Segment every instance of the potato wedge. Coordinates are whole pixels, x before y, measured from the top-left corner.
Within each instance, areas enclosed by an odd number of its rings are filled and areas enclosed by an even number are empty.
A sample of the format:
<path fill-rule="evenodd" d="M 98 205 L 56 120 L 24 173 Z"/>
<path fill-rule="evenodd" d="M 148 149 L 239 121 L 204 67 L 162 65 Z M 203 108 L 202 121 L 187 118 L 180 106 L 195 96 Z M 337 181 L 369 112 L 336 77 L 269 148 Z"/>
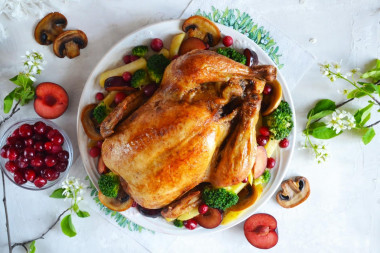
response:
<path fill-rule="evenodd" d="M 185 33 L 182 33 L 175 35 L 172 40 L 169 51 L 170 58 L 172 58 L 176 55 L 178 55 L 179 49 L 181 45 L 183 40 L 184 40 L 186 34 Z"/>
<path fill-rule="evenodd" d="M 169 59 L 170 57 L 170 53 L 168 49 L 164 48 L 162 48 L 159 52 L 158 54 L 162 54 L 163 55 L 167 58 Z"/>
<path fill-rule="evenodd" d="M 130 63 L 114 69 L 112 69 L 102 73 L 100 76 L 100 78 L 99 82 L 101 87 L 104 87 L 105 80 L 110 77 L 115 76 L 123 76 L 121 75 L 125 72 L 129 72 L 133 74 L 135 72 L 140 69 L 146 69 L 147 63 L 147 61 L 143 58 L 139 58 L 139 59 Z"/>

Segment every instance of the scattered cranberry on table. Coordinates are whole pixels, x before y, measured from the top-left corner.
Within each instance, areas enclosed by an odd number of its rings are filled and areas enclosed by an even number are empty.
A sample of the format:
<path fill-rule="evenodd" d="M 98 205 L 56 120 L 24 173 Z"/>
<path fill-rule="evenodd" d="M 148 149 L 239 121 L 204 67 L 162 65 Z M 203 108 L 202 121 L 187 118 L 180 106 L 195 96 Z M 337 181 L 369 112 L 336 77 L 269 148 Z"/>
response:
<path fill-rule="evenodd" d="M 267 159 L 267 168 L 270 169 L 274 168 L 276 163 L 275 159 L 271 157 Z"/>
<path fill-rule="evenodd" d="M 225 47 L 229 47 L 233 45 L 233 38 L 230 36 L 225 36 L 223 39 L 223 44 Z"/>
<path fill-rule="evenodd" d="M 47 181 L 53 181 L 58 179 L 59 175 L 67 169 L 69 157 L 69 152 L 61 148 L 65 141 L 63 136 L 59 131 L 48 126 L 43 121 L 38 121 L 32 125 L 28 124 L 23 124 L 12 133 L 7 139 L 7 144 L 1 148 L 1 157 L 8 160 L 5 164 L 5 169 L 13 174 L 13 178 L 15 183 L 20 185 L 24 184 L 28 181 L 33 182 L 36 187 L 40 188 L 46 185 Z"/>
<path fill-rule="evenodd" d="M 279 146 L 282 148 L 287 148 L 289 145 L 289 140 L 286 138 L 284 138 L 284 139 L 280 141 Z"/>
<path fill-rule="evenodd" d="M 151 44 L 150 45 L 153 51 L 158 52 L 163 48 L 163 42 L 162 40 L 158 38 L 154 38 L 151 42 Z"/>

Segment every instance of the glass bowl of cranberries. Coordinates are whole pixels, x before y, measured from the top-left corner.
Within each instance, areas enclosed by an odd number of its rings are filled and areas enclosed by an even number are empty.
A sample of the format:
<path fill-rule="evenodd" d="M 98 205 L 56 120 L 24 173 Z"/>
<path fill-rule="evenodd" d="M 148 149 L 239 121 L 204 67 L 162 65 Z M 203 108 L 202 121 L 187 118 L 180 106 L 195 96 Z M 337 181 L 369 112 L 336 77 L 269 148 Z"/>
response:
<path fill-rule="evenodd" d="M 49 188 L 66 176 L 72 163 L 73 154 L 73 150 L 71 142 L 64 130 L 54 123 L 48 120 L 37 118 L 35 119 L 24 119 L 13 124 L 3 135 L 0 142 L 0 162 L 1 168 L 9 179 L 17 185 L 23 188 L 31 190 L 41 190 Z"/>

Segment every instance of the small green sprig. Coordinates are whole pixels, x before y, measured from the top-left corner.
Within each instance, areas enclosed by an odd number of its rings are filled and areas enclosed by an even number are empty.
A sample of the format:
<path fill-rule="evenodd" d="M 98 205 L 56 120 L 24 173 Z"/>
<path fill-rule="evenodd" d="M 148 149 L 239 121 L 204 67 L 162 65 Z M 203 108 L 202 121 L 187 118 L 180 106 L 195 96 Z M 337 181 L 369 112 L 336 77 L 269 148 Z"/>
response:
<path fill-rule="evenodd" d="M 79 209 L 78 203 L 83 199 L 82 195 L 84 190 L 84 186 L 77 178 L 70 177 L 65 180 L 62 184 L 62 188 L 57 189 L 49 196 L 53 198 L 57 198 L 70 199 L 71 201 L 71 205 L 68 210 L 72 211 L 71 213 L 67 215 L 63 218 L 61 222 L 61 226 L 62 232 L 66 235 L 70 237 L 74 237 L 77 233 L 75 228 L 72 222 L 72 212 L 73 212 L 77 214 L 78 217 L 83 218 L 89 217 L 91 215 L 87 212 Z"/>
<path fill-rule="evenodd" d="M 371 118 L 371 110 L 373 106 L 378 107 L 377 112 L 380 112 L 380 103 L 379 99 L 380 93 L 380 60 L 376 60 L 375 67 L 361 75 L 358 68 L 353 69 L 349 72 L 345 74 L 341 73 L 341 67 L 339 63 L 325 64 L 321 64 L 321 73 L 327 77 L 333 82 L 339 79 L 343 80 L 351 85 L 353 89 L 343 91 L 348 100 L 338 105 L 333 101 L 328 99 L 323 99 L 317 102 L 315 106 L 311 109 L 307 115 L 307 123 L 304 131 L 305 137 L 304 147 L 312 150 L 318 163 L 325 161 L 328 155 L 326 145 L 313 143 L 311 137 L 324 140 L 333 138 L 339 135 L 345 131 L 352 130 L 359 132 L 362 137 L 362 142 L 366 145 L 371 142 L 375 135 L 375 131 L 373 127 L 378 124 L 380 120 L 368 125 L 367 123 Z M 363 97 L 369 97 L 370 99 L 365 107 L 358 109 L 353 115 L 344 110 L 338 109 L 347 103 Z"/>

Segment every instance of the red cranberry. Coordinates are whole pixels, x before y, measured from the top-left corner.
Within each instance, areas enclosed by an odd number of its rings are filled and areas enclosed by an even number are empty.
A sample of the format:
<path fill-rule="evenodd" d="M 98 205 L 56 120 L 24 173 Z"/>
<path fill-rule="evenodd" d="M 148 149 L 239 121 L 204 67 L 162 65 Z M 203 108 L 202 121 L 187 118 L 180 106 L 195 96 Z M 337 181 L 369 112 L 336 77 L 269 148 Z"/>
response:
<path fill-rule="evenodd" d="M 130 61 L 132 62 L 138 60 L 140 57 L 133 55 L 130 56 Z"/>
<path fill-rule="evenodd" d="M 102 147 L 103 141 L 98 141 L 96 145 L 97 147 L 101 148 Z"/>
<path fill-rule="evenodd" d="M 60 145 L 53 145 L 51 151 L 51 153 L 56 154 L 61 151 L 62 151 L 62 146 Z"/>
<path fill-rule="evenodd" d="M 31 125 L 27 124 L 24 124 L 20 126 L 19 131 L 20 136 L 25 138 L 30 137 L 31 137 L 33 133 L 33 129 Z"/>
<path fill-rule="evenodd" d="M 209 50 L 210 46 L 207 42 L 206 44 L 205 42 L 206 48 L 205 50 Z"/>
<path fill-rule="evenodd" d="M 131 80 L 132 76 L 133 75 L 129 72 L 124 72 L 122 75 L 123 80 L 127 82 L 129 82 Z"/>
<path fill-rule="evenodd" d="M 150 47 L 151 45 L 152 50 L 158 52 L 163 48 L 163 42 L 162 40 L 158 38 L 154 38 L 151 42 Z"/>
<path fill-rule="evenodd" d="M 117 104 L 121 103 L 126 97 L 126 94 L 122 92 L 118 92 L 115 97 L 114 102 Z"/>
<path fill-rule="evenodd" d="M 44 122 L 40 121 L 39 121 L 35 123 L 34 126 L 34 131 L 39 134 L 43 134 L 42 135 L 45 133 L 46 129 L 46 124 Z"/>
<path fill-rule="evenodd" d="M 272 169 L 270 168 L 274 168 L 276 163 L 275 159 L 270 157 L 270 158 L 267 159 L 267 168 Z"/>
<path fill-rule="evenodd" d="M 24 147 L 26 143 L 21 140 L 17 139 L 18 140 L 15 140 L 13 145 L 15 148 L 20 150 L 20 149 L 24 148 Z"/>
<path fill-rule="evenodd" d="M 17 141 L 20 141 L 20 137 L 14 136 L 15 137 L 10 136 L 12 137 L 8 137 L 6 143 L 6 144 L 10 145 L 14 145 Z"/>
<path fill-rule="evenodd" d="M 143 87 L 142 89 L 145 95 L 148 97 L 152 96 L 157 89 L 158 88 L 157 85 L 152 83 L 153 84 L 149 84 Z"/>
<path fill-rule="evenodd" d="M 49 132 L 48 131 L 46 136 L 50 141 L 53 137 L 54 136 L 57 134 L 60 134 L 56 129 L 51 129 Z"/>
<path fill-rule="evenodd" d="M 204 203 L 200 205 L 199 204 L 198 211 L 200 214 L 205 214 L 208 210 L 209 207 L 205 204 Z"/>
<path fill-rule="evenodd" d="M 16 170 L 18 171 L 15 171 L 14 176 L 14 180 L 16 184 L 21 185 L 25 183 L 26 183 L 26 179 L 24 178 L 23 174 L 20 170 Z"/>
<path fill-rule="evenodd" d="M 24 144 L 25 142 L 25 146 L 30 147 L 32 147 L 34 143 L 34 140 L 31 138 L 27 138 L 29 139 L 25 139 Z"/>
<path fill-rule="evenodd" d="M 223 42 L 224 46 L 229 47 L 233 45 L 233 38 L 230 36 L 226 36 L 223 38 Z"/>
<path fill-rule="evenodd" d="M 14 173 L 16 171 L 17 167 L 15 163 L 16 162 L 11 161 L 7 161 L 9 162 L 5 163 L 5 167 L 9 172 Z"/>
<path fill-rule="evenodd" d="M 191 220 L 184 221 L 183 223 L 186 228 L 190 230 L 192 230 L 196 228 L 197 226 L 197 222 L 193 219 L 189 219 Z"/>
<path fill-rule="evenodd" d="M 50 151 L 52 150 L 53 144 L 52 142 L 45 142 L 44 147 L 45 150 L 49 152 Z"/>
<path fill-rule="evenodd" d="M 100 155 L 101 151 L 99 147 L 92 147 L 89 151 L 90 156 L 94 158 L 98 157 Z"/>
<path fill-rule="evenodd" d="M 63 162 L 58 162 L 54 167 L 55 170 L 59 172 L 63 172 L 67 169 L 68 163 L 67 161 L 61 161 Z"/>
<path fill-rule="evenodd" d="M 267 143 L 269 139 L 267 136 L 259 135 L 257 138 L 257 142 L 259 146 L 265 146 Z"/>
<path fill-rule="evenodd" d="M 131 62 L 131 55 L 125 55 L 123 58 L 124 63 L 127 64 Z"/>
<path fill-rule="evenodd" d="M 48 132 L 49 134 L 50 130 L 54 129 L 50 126 L 46 125 L 45 132 L 44 134 L 47 135 Z"/>
<path fill-rule="evenodd" d="M 45 178 L 49 181 L 53 181 L 57 179 L 59 177 L 60 173 L 57 171 L 50 168 L 47 168 L 44 172 L 44 178 Z"/>
<path fill-rule="evenodd" d="M 58 159 L 61 161 L 67 161 L 69 158 L 69 153 L 66 151 L 60 151 L 57 155 Z"/>
<path fill-rule="evenodd" d="M 28 181 L 33 182 L 35 180 L 36 176 L 36 175 L 35 171 L 31 169 L 27 169 L 25 172 L 25 179 Z"/>
<path fill-rule="evenodd" d="M 43 143 L 39 141 L 40 142 L 37 142 L 34 144 L 34 148 L 35 150 L 40 152 L 44 151 L 44 144 Z"/>
<path fill-rule="evenodd" d="M 45 164 L 49 167 L 54 167 L 52 166 L 56 165 L 57 161 L 56 157 L 51 155 L 47 155 L 49 156 L 46 156 L 44 160 Z"/>
<path fill-rule="evenodd" d="M 24 150 L 23 154 L 26 158 L 31 159 L 35 157 L 36 153 L 34 149 L 35 148 L 30 147 L 26 147 Z"/>
<path fill-rule="evenodd" d="M 23 156 L 21 156 L 16 160 L 16 164 L 18 168 L 22 168 L 23 169 L 29 166 L 29 159 Z"/>
<path fill-rule="evenodd" d="M 37 141 L 41 141 L 45 139 L 44 135 L 38 134 L 34 134 L 36 135 L 33 135 L 32 139 L 37 142 Z"/>
<path fill-rule="evenodd" d="M 36 157 L 34 158 L 30 161 L 30 165 L 34 167 L 41 167 L 43 164 L 43 159 L 40 157 Z"/>
<path fill-rule="evenodd" d="M 19 137 L 20 136 L 19 133 L 19 128 L 17 128 L 17 130 L 16 128 L 10 136 L 11 137 Z"/>
<path fill-rule="evenodd" d="M 264 126 L 260 127 L 259 131 L 261 135 L 266 136 L 266 137 L 270 136 L 270 132 L 268 127 Z"/>
<path fill-rule="evenodd" d="M 54 135 L 51 139 L 52 143 L 56 145 L 63 145 L 64 141 L 64 139 L 62 135 L 61 134 L 58 134 Z"/>
<path fill-rule="evenodd" d="M 41 176 L 39 176 L 35 179 L 34 183 L 36 187 L 40 188 L 44 186 L 45 184 L 46 186 L 47 180 Z"/>
<path fill-rule="evenodd" d="M 95 96 L 96 100 L 100 101 L 104 99 L 104 94 L 100 92 L 98 92 L 98 94 L 97 92 Z"/>
<path fill-rule="evenodd" d="M 137 205 L 138 204 L 134 201 L 133 200 L 132 207 L 136 207 Z"/>
<path fill-rule="evenodd" d="M 0 156 L 4 158 L 8 158 L 8 155 L 9 145 L 6 145 L 2 147 L 0 152 Z"/>
<path fill-rule="evenodd" d="M 268 84 L 265 84 L 265 86 L 263 92 L 266 96 L 267 95 L 270 94 L 272 90 L 272 86 Z"/>
<path fill-rule="evenodd" d="M 18 152 L 16 148 L 11 147 L 10 149 L 9 147 L 8 154 L 8 159 L 11 161 L 15 161 L 18 157 L 19 156 Z"/>
<path fill-rule="evenodd" d="M 241 182 L 243 183 L 247 183 L 248 181 L 248 177 L 246 178 Z"/>
<path fill-rule="evenodd" d="M 280 141 L 279 146 L 282 148 L 287 148 L 289 145 L 289 140 L 286 138 L 284 138 L 284 139 Z"/>

